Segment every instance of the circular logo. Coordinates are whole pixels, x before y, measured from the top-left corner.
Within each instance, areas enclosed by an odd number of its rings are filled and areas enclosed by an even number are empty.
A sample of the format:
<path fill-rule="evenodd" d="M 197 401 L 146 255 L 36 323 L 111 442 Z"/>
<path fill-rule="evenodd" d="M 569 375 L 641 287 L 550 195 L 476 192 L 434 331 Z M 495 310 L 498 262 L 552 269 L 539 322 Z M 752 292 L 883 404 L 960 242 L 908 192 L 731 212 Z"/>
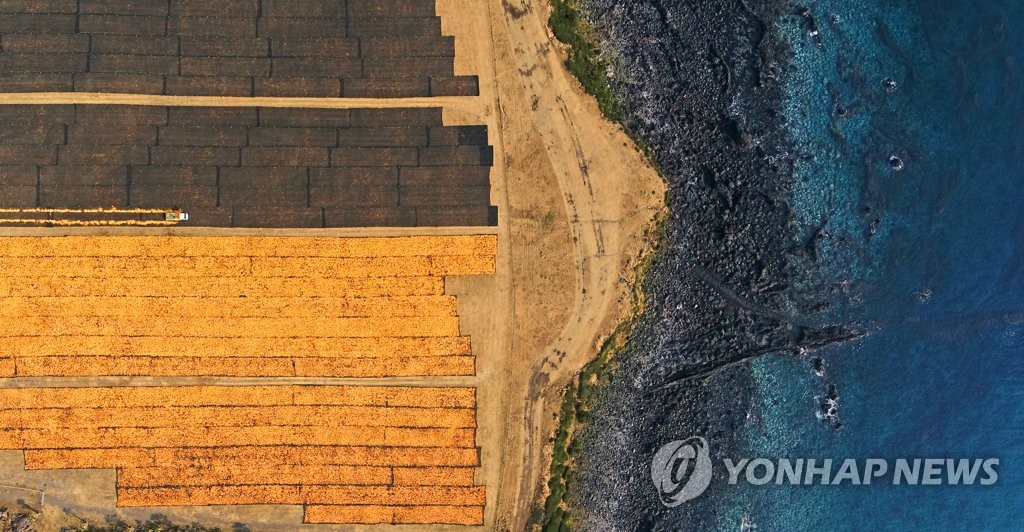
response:
<path fill-rule="evenodd" d="M 709 486 L 712 476 L 712 467 L 708 443 L 703 437 L 692 437 L 685 440 L 673 441 L 661 447 L 654 456 L 651 466 L 651 477 L 658 491 L 661 502 L 668 507 L 676 507 L 701 495 Z"/>

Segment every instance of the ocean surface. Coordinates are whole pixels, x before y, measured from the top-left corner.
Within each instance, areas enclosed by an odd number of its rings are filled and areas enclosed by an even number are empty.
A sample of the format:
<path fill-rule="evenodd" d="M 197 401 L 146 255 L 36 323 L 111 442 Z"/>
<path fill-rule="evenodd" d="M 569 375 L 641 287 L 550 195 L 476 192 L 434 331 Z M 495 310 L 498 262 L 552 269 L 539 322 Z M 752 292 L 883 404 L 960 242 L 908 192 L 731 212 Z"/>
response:
<path fill-rule="evenodd" d="M 734 530 L 743 519 L 765 530 L 1024 530 L 1024 76 L 1024 2 L 947 0 L 911 1 L 864 1 L 830 0 L 810 4 L 820 38 L 810 36 L 805 16 L 780 20 L 778 28 L 789 36 L 796 56 L 787 75 L 785 113 L 792 141 L 800 151 L 814 156 L 796 165 L 795 210 L 805 226 L 823 225 L 827 232 L 820 253 L 824 275 L 847 281 L 849 305 L 831 310 L 833 320 L 861 325 L 869 334 L 861 340 L 820 350 L 826 369 L 824 379 L 808 372 L 806 360 L 766 356 L 752 364 L 757 388 L 751 410 L 754 421 L 741 427 L 742 455 L 777 457 L 892 458 L 1000 458 L 999 481 L 993 486 L 943 486 L 745 487 L 721 500 L 720 528 Z M 841 430 L 834 431 L 815 421 L 823 381 L 836 385 Z M 865 241 L 862 220 L 867 216 L 873 236 Z M 849 110 L 834 120 L 836 105 Z"/>
<path fill-rule="evenodd" d="M 775 132 L 761 132 L 737 111 L 740 127 L 776 141 L 764 157 L 789 160 L 783 191 L 793 222 L 778 229 L 795 249 L 813 248 L 813 260 L 796 253 L 786 291 L 792 301 L 821 300 L 818 306 L 795 304 L 778 312 L 865 332 L 862 338 L 809 350 L 771 349 L 696 378 L 684 370 L 699 327 L 684 326 L 688 307 L 672 300 L 681 287 L 702 284 L 675 264 L 701 259 L 676 241 L 686 236 L 686 202 L 675 201 L 665 255 L 655 262 L 647 288 L 650 303 L 638 326 L 642 330 L 606 386 L 580 444 L 582 472 L 571 487 L 579 530 L 1024 530 L 1024 0 L 823 0 L 787 6 L 762 29 L 790 47 L 778 80 L 781 93 Z M 720 457 L 912 458 L 1000 458 L 998 482 L 992 486 L 723 486 L 720 475 L 706 495 L 674 510 L 661 507 L 646 468 L 658 445 L 693 435 L 706 436 Z M 595 20 L 608 46 L 632 61 L 633 77 L 616 88 L 634 103 L 631 124 L 650 145 L 677 197 L 702 183 L 692 164 L 701 154 L 680 152 L 693 142 L 668 125 L 641 127 L 643 100 L 664 87 L 650 86 L 650 79 L 678 77 L 672 86 L 684 108 L 687 82 L 679 72 L 649 66 L 671 64 L 673 35 L 664 28 L 687 28 L 685 18 L 702 12 L 686 0 L 593 0 Z M 718 332 L 738 338 L 757 328 L 748 313 L 738 312 L 736 330 Z M 822 419 L 822 403 L 831 385 L 838 396 L 835 419 Z M 747 1 L 720 2 L 726 11 L 751 10 Z M 680 366 L 691 390 L 673 391 Z M 751 96 L 735 90 L 735 107 L 743 107 Z M 716 291 L 695 288 L 695 294 L 715 299 Z M 823 360 L 823 376 L 813 371 L 814 357 Z M 730 317 L 728 304 L 712 315 Z M 760 77 L 771 75 L 771 67 L 761 65 Z M 659 32 L 638 39 L 644 28 Z"/>

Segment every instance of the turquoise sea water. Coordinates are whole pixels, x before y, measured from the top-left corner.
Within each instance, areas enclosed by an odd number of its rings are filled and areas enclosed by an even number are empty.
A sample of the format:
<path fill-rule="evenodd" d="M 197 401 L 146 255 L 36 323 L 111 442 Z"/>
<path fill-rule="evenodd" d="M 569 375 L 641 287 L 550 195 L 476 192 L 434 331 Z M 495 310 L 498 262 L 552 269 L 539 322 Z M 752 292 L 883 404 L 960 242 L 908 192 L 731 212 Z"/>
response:
<path fill-rule="evenodd" d="M 791 139 L 809 157 L 799 165 L 794 204 L 803 226 L 827 229 L 821 248 L 822 276 L 804 283 L 839 286 L 838 304 L 827 312 L 830 320 L 862 326 L 870 334 L 862 340 L 813 353 L 826 361 L 826 376 L 816 377 L 805 360 L 768 357 L 756 361 L 753 368 L 757 389 L 749 422 L 740 431 L 745 456 L 847 458 L 1000 458 L 999 481 L 995 486 L 745 486 L 726 492 L 718 518 L 719 528 L 736 530 L 744 519 L 761 530 L 1024 530 L 1024 2 L 944 0 L 825 0 L 811 4 L 821 43 L 808 33 L 807 19 L 797 14 L 780 22 L 779 28 L 790 36 L 796 55 L 788 81 L 786 113 Z M 836 431 L 816 418 L 817 405 L 829 383 L 837 387 L 842 428 Z M 894 154 L 904 163 L 897 172 L 888 160 Z M 894 93 L 882 87 L 887 77 L 897 84 Z M 865 220 L 872 222 L 873 236 L 864 235 Z M 836 105 L 845 110 L 835 119 Z"/>

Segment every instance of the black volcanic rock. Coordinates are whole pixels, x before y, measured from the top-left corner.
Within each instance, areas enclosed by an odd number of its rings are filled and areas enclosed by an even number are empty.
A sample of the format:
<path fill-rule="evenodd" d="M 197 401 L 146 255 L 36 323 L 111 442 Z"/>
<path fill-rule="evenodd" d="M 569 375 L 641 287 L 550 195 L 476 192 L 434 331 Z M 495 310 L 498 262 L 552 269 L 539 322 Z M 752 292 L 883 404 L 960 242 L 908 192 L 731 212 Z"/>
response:
<path fill-rule="evenodd" d="M 715 522 L 712 505 L 688 504 L 671 510 L 662 506 L 650 480 L 650 459 L 663 443 L 697 434 L 710 440 L 715 457 L 733 456 L 736 432 L 742 425 L 758 421 L 749 417 L 752 379 L 747 361 L 768 354 L 793 354 L 857 336 L 857 332 L 808 322 L 792 309 L 828 306 L 812 297 L 794 298 L 793 289 L 796 266 L 789 253 L 796 248 L 807 260 L 826 231 L 798 239 L 789 203 L 795 150 L 787 144 L 781 112 L 781 81 L 791 55 L 788 45 L 770 30 L 779 16 L 800 16 L 789 3 L 710 0 L 589 0 L 586 5 L 614 68 L 613 89 L 620 96 L 627 129 L 645 142 L 670 185 L 666 245 L 646 277 L 647 305 L 593 410 L 593 423 L 582 430 L 581 467 L 569 486 L 571 511 L 580 530 L 671 530 L 712 528 Z M 712 494 L 722 483 L 712 482 Z"/>

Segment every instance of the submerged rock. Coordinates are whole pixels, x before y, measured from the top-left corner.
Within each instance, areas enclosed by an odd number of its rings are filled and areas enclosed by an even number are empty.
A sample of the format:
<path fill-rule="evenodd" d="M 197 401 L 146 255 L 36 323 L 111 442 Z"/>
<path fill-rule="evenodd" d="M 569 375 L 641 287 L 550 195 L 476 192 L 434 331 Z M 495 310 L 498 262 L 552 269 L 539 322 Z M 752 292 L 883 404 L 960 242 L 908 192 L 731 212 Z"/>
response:
<path fill-rule="evenodd" d="M 905 166 L 903 159 L 896 155 L 890 155 L 888 159 L 888 163 L 891 169 L 898 172 L 903 170 Z"/>
<path fill-rule="evenodd" d="M 822 358 L 818 357 L 813 357 L 811 360 L 812 367 L 815 373 L 819 377 L 824 377 L 826 372 L 825 362 Z"/>

